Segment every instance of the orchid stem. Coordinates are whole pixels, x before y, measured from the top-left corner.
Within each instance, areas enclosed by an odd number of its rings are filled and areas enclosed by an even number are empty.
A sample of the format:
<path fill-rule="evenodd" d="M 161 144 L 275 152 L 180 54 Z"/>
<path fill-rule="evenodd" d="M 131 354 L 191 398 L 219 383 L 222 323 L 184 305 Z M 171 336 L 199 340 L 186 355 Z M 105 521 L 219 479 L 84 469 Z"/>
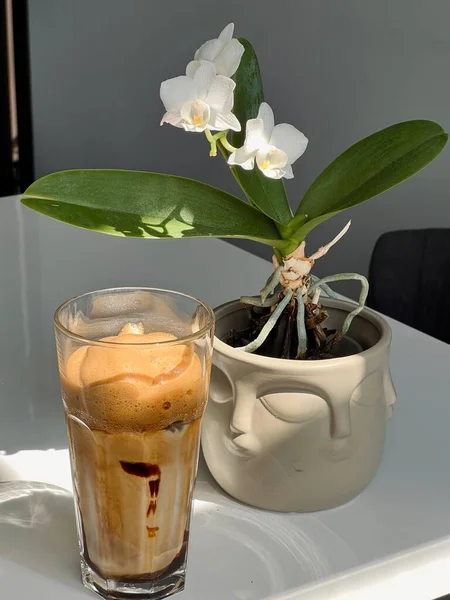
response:
<path fill-rule="evenodd" d="M 205 131 L 205 135 L 211 147 L 210 152 L 210 157 L 214 157 L 217 156 L 217 139 L 216 137 L 212 135 L 210 130 L 206 129 Z"/>
<path fill-rule="evenodd" d="M 228 132 L 223 132 L 223 135 L 219 137 L 219 140 L 223 147 L 227 150 L 232 153 L 236 151 L 237 149 L 229 143 L 226 136 L 227 136 Z"/>

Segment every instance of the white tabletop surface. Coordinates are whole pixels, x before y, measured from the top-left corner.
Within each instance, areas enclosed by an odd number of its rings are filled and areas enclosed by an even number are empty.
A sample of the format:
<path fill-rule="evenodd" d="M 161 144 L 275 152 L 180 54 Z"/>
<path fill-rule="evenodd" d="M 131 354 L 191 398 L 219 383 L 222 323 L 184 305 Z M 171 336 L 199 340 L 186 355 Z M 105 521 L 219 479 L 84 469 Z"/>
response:
<path fill-rule="evenodd" d="M 113 238 L 80 230 L 46 219 L 20 206 L 16 198 L 0 198 L 0 482 L 0 587 L 0 599 L 86 600 L 94 596 L 81 588 L 65 432 L 53 343 L 52 314 L 58 304 L 70 297 L 94 289 L 124 285 L 165 287 L 196 295 L 214 306 L 243 294 L 256 294 L 271 268 L 267 262 L 218 240 L 186 240 L 152 241 Z M 179 600 L 296 600 L 357 600 L 387 598 L 427 600 L 449 593 L 450 541 L 450 347 L 396 322 L 390 321 L 393 329 L 392 371 L 399 398 L 389 426 L 385 454 L 376 479 L 357 499 L 338 509 L 311 514 L 280 514 L 250 509 L 226 496 L 213 481 L 201 462 L 190 546 L 187 586 Z"/>

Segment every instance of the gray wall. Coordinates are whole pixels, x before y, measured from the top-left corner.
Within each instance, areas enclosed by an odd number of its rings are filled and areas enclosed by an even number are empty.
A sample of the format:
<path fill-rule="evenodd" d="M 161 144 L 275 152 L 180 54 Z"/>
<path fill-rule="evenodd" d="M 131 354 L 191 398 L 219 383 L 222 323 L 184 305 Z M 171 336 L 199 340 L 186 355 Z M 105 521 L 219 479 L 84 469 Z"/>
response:
<path fill-rule="evenodd" d="M 237 34 L 249 38 L 257 49 L 264 78 L 266 98 L 274 108 L 277 119 L 295 124 L 308 136 L 311 145 L 295 167 L 295 179 L 286 183 L 293 207 L 314 178 L 334 157 L 355 141 L 394 122 L 415 118 L 428 118 L 450 127 L 450 81 L 448 64 L 450 56 L 450 0 L 246 0 L 127 0 L 29 0 L 30 10 L 33 103 L 36 167 L 37 176 L 59 169 L 82 167 L 118 167 L 171 172 L 204 180 L 234 192 L 238 191 L 221 158 L 211 159 L 203 136 L 188 134 L 166 125 L 160 129 L 159 121 L 163 108 L 158 97 L 161 80 L 180 74 L 200 42 L 216 36 L 226 23 L 235 21 Z M 346 271 L 366 272 L 373 245 L 382 232 L 401 228 L 450 227 L 450 179 L 448 148 L 437 161 L 409 182 L 350 212 L 354 224 L 344 240 L 316 266 L 318 274 Z M 329 240 L 347 220 L 347 214 L 325 224 L 310 234 L 309 250 Z M 246 247 L 263 254 L 267 249 L 246 242 Z"/>

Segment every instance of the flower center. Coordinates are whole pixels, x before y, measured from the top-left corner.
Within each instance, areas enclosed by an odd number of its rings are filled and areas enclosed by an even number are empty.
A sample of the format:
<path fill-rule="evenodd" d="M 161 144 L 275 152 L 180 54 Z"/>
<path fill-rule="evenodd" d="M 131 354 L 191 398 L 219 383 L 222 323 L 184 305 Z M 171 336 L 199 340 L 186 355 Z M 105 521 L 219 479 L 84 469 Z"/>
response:
<path fill-rule="evenodd" d="M 197 127 L 204 127 L 208 124 L 210 117 L 210 109 L 208 105 L 204 102 L 198 100 L 191 102 L 187 103 L 182 107 L 181 114 L 182 118 L 190 125 Z"/>
<path fill-rule="evenodd" d="M 259 151 L 257 155 L 257 164 L 261 170 L 276 169 L 280 169 L 284 167 L 287 163 L 287 157 L 286 153 L 273 146 L 267 146 Z"/>

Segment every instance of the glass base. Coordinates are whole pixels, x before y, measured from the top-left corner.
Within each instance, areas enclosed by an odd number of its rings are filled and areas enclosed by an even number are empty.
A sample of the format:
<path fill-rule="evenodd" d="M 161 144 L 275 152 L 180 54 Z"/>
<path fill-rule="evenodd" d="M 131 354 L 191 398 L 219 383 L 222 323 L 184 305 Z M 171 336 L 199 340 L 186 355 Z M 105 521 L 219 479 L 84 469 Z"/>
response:
<path fill-rule="evenodd" d="M 128 598 L 134 598 L 138 600 L 160 600 L 166 598 L 183 590 L 185 585 L 185 579 L 186 571 L 185 564 L 179 565 L 176 571 L 162 573 L 161 576 L 152 580 L 142 581 L 137 580 L 133 582 L 114 579 L 106 579 L 99 575 L 81 556 L 81 564 L 82 580 L 85 587 L 99 595 L 103 598 L 109 600 L 124 600 Z"/>

